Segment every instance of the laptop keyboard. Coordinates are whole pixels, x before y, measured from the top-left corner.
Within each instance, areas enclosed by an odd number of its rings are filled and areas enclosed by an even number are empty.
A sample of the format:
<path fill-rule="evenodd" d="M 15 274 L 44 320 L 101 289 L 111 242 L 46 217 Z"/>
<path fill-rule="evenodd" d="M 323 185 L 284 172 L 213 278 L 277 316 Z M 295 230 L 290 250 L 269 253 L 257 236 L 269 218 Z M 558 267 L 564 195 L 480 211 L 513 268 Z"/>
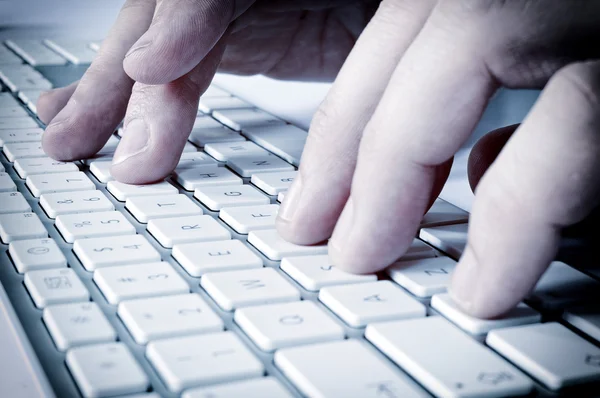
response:
<path fill-rule="evenodd" d="M 593 304 L 599 302 L 600 282 L 562 262 L 554 262 L 529 298 L 500 320 L 478 320 L 459 311 L 445 291 L 466 241 L 468 214 L 439 198 L 425 216 L 418 237 L 404 257 L 386 271 L 376 275 L 352 275 L 335 268 L 327 258 L 327 245 L 299 246 L 284 241 L 273 228 L 279 205 L 294 178 L 308 133 L 213 85 L 202 97 L 193 130 L 177 168 L 167 180 L 147 186 L 132 186 L 115 181 L 110 174 L 110 162 L 123 130 L 118 130 L 93 159 L 62 163 L 46 157 L 40 145 L 44 127 L 36 117 L 35 104 L 40 93 L 77 71 L 90 62 L 99 44 L 72 40 L 8 40 L 0 48 L 0 79 L 5 89 L 0 95 L 0 277 L 58 396 L 213 397 L 419 397 L 432 395 L 446 397 L 493 397 L 517 395 L 556 396 L 559 390 L 566 396 L 585 396 L 598 389 L 600 374 L 600 312 Z"/>

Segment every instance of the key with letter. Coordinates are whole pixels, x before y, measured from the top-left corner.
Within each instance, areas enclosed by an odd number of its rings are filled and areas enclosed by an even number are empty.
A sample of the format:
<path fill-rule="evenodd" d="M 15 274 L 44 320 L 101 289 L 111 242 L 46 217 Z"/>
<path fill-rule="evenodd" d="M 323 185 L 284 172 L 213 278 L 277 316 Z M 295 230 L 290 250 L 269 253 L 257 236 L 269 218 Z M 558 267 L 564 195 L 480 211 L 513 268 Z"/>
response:
<path fill-rule="evenodd" d="M 448 257 L 436 257 L 405 261 L 401 260 L 390 267 L 387 271 L 390 278 L 413 294 L 419 297 L 429 297 L 435 294 L 445 292 L 450 281 L 450 276 L 456 265 L 455 261 Z"/>
<path fill-rule="evenodd" d="M 220 161 L 225 162 L 237 157 L 254 156 L 259 156 L 268 155 L 267 151 L 250 141 L 244 141 L 240 142 L 232 142 L 206 144 L 204 147 L 205 152 Z"/>
<path fill-rule="evenodd" d="M 281 192 L 287 191 L 296 177 L 297 171 L 287 171 L 263 173 L 257 173 L 252 175 L 251 180 L 252 184 L 253 184 L 265 192 L 270 195 L 277 195 Z"/>
<path fill-rule="evenodd" d="M 160 253 L 152 246 L 144 236 L 140 235 L 129 235 L 125 236 L 105 237 L 78 240 L 74 241 L 73 250 L 87 271 L 93 271 L 99 268 L 121 265 L 150 263 L 159 262 L 161 259 Z"/>
<path fill-rule="evenodd" d="M 254 246 L 268 258 L 275 261 L 280 260 L 284 257 L 307 255 L 327 254 L 327 245 L 325 244 L 306 246 L 295 245 L 286 241 L 281 237 L 279 235 L 276 229 L 270 229 L 266 230 L 261 230 L 251 231 L 248 236 L 248 242 Z"/>
<path fill-rule="evenodd" d="M 211 210 L 216 211 L 220 210 L 225 207 L 231 207 L 269 204 L 269 198 L 262 194 L 254 188 L 248 185 L 228 185 L 224 186 L 209 186 L 195 189 L 194 197 L 196 198 Z"/>
<path fill-rule="evenodd" d="M 175 180 L 187 191 L 194 191 L 195 189 L 209 186 L 224 185 L 230 186 L 233 185 L 240 185 L 244 182 L 242 179 L 224 167 L 210 166 L 200 166 L 200 167 L 176 169 L 174 173 Z"/>
<path fill-rule="evenodd" d="M 261 155 L 242 157 L 236 157 L 229 160 L 228 159 L 227 166 L 243 177 L 250 177 L 254 174 L 258 173 L 277 172 L 294 171 L 294 167 L 288 163 L 274 155 L 269 154 L 267 155 Z"/>
<path fill-rule="evenodd" d="M 175 195 L 163 195 L 136 197 L 128 198 L 125 206 L 140 223 L 147 223 L 153 219 L 164 218 L 183 217 L 187 216 L 202 215 L 202 209 L 189 198 L 185 195 L 181 194 Z"/>
<path fill-rule="evenodd" d="M 280 205 L 269 204 L 265 204 L 267 205 L 231 207 L 225 208 L 220 211 L 219 218 L 221 219 L 236 231 L 241 234 L 248 234 L 250 231 L 262 229 L 271 229 L 275 228 L 275 222 L 279 206 Z"/>
<path fill-rule="evenodd" d="M 211 216 L 205 215 L 158 219 L 150 220 L 147 228 L 149 233 L 153 235 L 162 246 L 170 248 L 177 244 L 186 243 L 227 240 L 231 239 L 231 233 Z"/>
<path fill-rule="evenodd" d="M 173 195 L 178 194 L 177 188 L 165 181 L 159 183 L 146 185 L 136 185 L 126 184 L 116 181 L 109 181 L 107 184 L 107 190 L 118 200 L 123 202 L 132 197 L 141 196 L 149 196 L 171 194 Z"/>
<path fill-rule="evenodd" d="M 240 131 L 250 127 L 259 127 L 276 124 L 285 124 L 285 122 L 280 119 L 261 110 L 253 108 L 245 109 L 227 109 L 215 110 L 213 113 L 213 117 L 233 130 Z"/>

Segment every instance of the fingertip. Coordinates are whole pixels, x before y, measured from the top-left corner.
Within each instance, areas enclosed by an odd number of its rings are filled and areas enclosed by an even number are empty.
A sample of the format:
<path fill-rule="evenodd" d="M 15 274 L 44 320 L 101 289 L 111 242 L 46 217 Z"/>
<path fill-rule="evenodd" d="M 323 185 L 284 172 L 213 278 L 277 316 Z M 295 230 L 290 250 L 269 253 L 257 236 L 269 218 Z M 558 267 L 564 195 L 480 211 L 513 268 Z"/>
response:
<path fill-rule="evenodd" d="M 48 91 L 42 92 L 36 103 L 36 109 L 38 118 L 45 124 L 49 124 L 52 120 L 65 106 L 68 102 L 76 88 L 79 82 L 78 80 L 67 86 L 53 89 Z"/>

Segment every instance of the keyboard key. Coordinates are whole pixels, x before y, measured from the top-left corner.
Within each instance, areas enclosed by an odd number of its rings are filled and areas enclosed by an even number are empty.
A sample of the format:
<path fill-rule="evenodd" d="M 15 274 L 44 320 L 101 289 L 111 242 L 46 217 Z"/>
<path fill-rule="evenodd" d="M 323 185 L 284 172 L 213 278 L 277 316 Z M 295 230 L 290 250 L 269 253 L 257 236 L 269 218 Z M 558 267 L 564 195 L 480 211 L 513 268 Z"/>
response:
<path fill-rule="evenodd" d="M 567 310 L 563 315 L 563 319 L 572 326 L 577 329 L 596 340 L 596 341 L 600 341 L 600 311 L 593 307 L 588 308 L 576 308 Z"/>
<path fill-rule="evenodd" d="M 407 261 L 412 260 L 423 259 L 433 257 L 437 257 L 438 255 L 434 249 L 430 246 L 420 240 L 415 238 L 406 253 L 401 257 L 400 261 Z"/>
<path fill-rule="evenodd" d="M 221 123 L 209 116 L 200 116 L 195 119 L 192 129 L 192 134 L 194 130 L 208 129 L 221 128 L 223 127 Z"/>
<path fill-rule="evenodd" d="M 68 351 L 66 355 L 66 363 L 84 397 L 101 397 L 145 392 L 150 384 L 148 378 L 127 347 L 122 343 L 114 342 L 74 348 Z"/>
<path fill-rule="evenodd" d="M 327 255 L 318 255 L 314 256 L 284 257 L 280 264 L 281 269 L 308 291 L 319 291 L 322 287 L 377 281 L 377 275 L 363 275 L 351 274 L 334 267 L 331 263 Z"/>
<path fill-rule="evenodd" d="M 531 381 L 519 371 L 490 350 L 462 332 L 443 318 L 438 316 L 376 324 L 367 326 L 365 336 L 370 342 L 427 389 L 436 396 L 455 397 L 502 397 L 516 395 L 524 395 L 531 391 L 533 386 Z"/>
<path fill-rule="evenodd" d="M 129 235 L 127 236 L 121 236 L 97 238 L 78 240 L 74 241 L 73 250 L 87 271 L 93 271 L 99 268 L 121 265 L 150 263 L 159 262 L 161 259 L 160 253 L 152 246 L 144 236 L 140 235 Z"/>
<path fill-rule="evenodd" d="M 274 377 L 262 377 L 256 379 L 231 382 L 214 386 L 190 389 L 184 392 L 181 398 L 196 398 L 219 397 L 240 397 L 245 396 L 250 397 L 273 398 L 292 398 L 292 396 Z"/>
<path fill-rule="evenodd" d="M 73 172 L 50 174 L 41 174 L 31 175 L 26 178 L 26 184 L 34 196 L 39 198 L 41 195 L 46 194 L 63 192 L 84 191 L 92 191 L 96 189 L 96 186 L 83 172 L 78 171 Z"/>
<path fill-rule="evenodd" d="M 297 302 L 250 307 L 237 310 L 234 315 L 234 320 L 258 347 L 264 351 L 271 352 L 281 348 L 333 340 L 344 340 L 345 333 L 343 328 L 313 302 L 309 301 L 299 301 Z"/>
<path fill-rule="evenodd" d="M 223 186 L 208 186 L 195 189 L 194 197 L 211 210 L 216 211 L 220 210 L 225 207 L 248 206 L 254 205 L 269 204 L 269 199 L 254 188 L 248 185 L 227 185 Z"/>
<path fill-rule="evenodd" d="M 18 272 L 23 273 L 36 270 L 55 268 L 67 267 L 67 261 L 64 255 L 54 240 L 50 238 L 42 239 L 23 240 L 11 242 L 9 246 L 9 253 Z"/>
<path fill-rule="evenodd" d="M 297 171 L 284 171 L 280 172 L 262 173 L 253 174 L 250 182 L 265 192 L 270 195 L 277 195 L 281 192 L 287 191 L 296 177 Z"/>
<path fill-rule="evenodd" d="M 286 241 L 281 237 L 279 235 L 275 229 L 270 229 L 268 230 L 261 230 L 251 231 L 248 236 L 248 242 L 270 259 L 277 261 L 285 257 L 326 254 L 328 253 L 327 245 L 323 244 L 310 246 L 302 246 L 293 244 Z"/>
<path fill-rule="evenodd" d="M 89 293 L 79 278 L 71 268 L 58 268 L 54 269 L 32 271 L 25 274 L 24 283 L 35 304 L 39 308 L 43 308 L 49 305 L 73 302 L 89 301 Z"/>
<path fill-rule="evenodd" d="M 128 198 L 140 196 L 148 196 L 172 194 L 173 195 L 178 194 L 177 188 L 165 181 L 159 183 L 146 185 L 135 185 L 127 184 L 116 181 L 109 181 L 107 184 L 107 189 L 118 201 L 125 202 Z"/>
<path fill-rule="evenodd" d="M 20 118 L 0 118 L 0 131 L 5 130 L 30 129 L 35 128 L 39 128 L 39 126 L 35 120 L 30 117 L 24 117 Z"/>
<path fill-rule="evenodd" d="M 30 115 L 20 106 L 16 106 L 14 107 L 4 107 L 0 108 L 0 117 L 2 118 L 19 117 L 26 117 Z"/>
<path fill-rule="evenodd" d="M 29 158 L 33 158 L 46 157 L 40 142 L 25 142 L 23 143 L 12 143 L 4 145 L 3 151 L 9 161 L 13 163 L 16 159 Z"/>
<path fill-rule="evenodd" d="M 205 152 L 220 161 L 226 162 L 227 161 L 237 157 L 256 156 L 261 156 L 270 154 L 267 151 L 255 144 L 249 141 L 244 141 L 242 142 L 236 142 L 232 143 L 228 142 L 220 143 L 214 143 L 206 144 L 204 147 Z"/>
<path fill-rule="evenodd" d="M 162 246 L 170 248 L 177 244 L 186 243 L 227 240 L 231 239 L 231 233 L 213 218 L 207 215 L 185 217 L 169 218 L 150 220 L 147 227 L 148 232 L 153 235 Z"/>
<path fill-rule="evenodd" d="M 193 191 L 198 188 L 209 186 L 228 185 L 226 186 L 236 185 L 240 185 L 243 183 L 242 179 L 224 167 L 210 166 L 200 167 L 176 169 L 174 173 L 174 176 L 178 184 L 180 184 L 186 191 Z"/>
<path fill-rule="evenodd" d="M 180 336 L 198 333 L 216 332 L 224 330 L 223 321 L 201 298 L 198 294 L 184 294 L 175 296 L 159 297 L 124 301 L 118 305 L 118 314 L 138 344 L 146 344 L 153 340 Z"/>
<path fill-rule="evenodd" d="M 260 127 L 268 125 L 274 125 L 285 124 L 285 122 L 270 114 L 258 109 L 251 108 L 249 109 L 229 109 L 215 110 L 212 115 L 216 119 L 233 130 L 240 131 L 250 127 Z"/>
<path fill-rule="evenodd" d="M 435 257 L 415 260 L 397 262 L 388 268 L 387 272 L 392 280 L 413 294 L 419 297 L 430 297 L 435 294 L 445 292 L 450 282 L 451 275 L 457 263 L 449 257 Z"/>
<path fill-rule="evenodd" d="M 294 167 L 288 163 L 273 155 L 261 155 L 259 156 L 238 157 L 230 159 L 227 163 L 227 166 L 243 177 L 251 177 L 254 173 L 289 171 L 294 171 Z"/>
<path fill-rule="evenodd" d="M 92 174 L 102 183 L 106 183 L 110 181 L 114 180 L 110 172 L 110 169 L 112 165 L 112 160 L 98 160 L 90 163 L 89 167 Z"/>
<path fill-rule="evenodd" d="M 37 102 L 39 98 L 44 91 L 36 89 L 32 89 L 30 90 L 20 90 L 18 93 L 18 97 L 27 107 L 30 110 L 37 115 Z"/>
<path fill-rule="evenodd" d="M 185 195 L 179 194 L 177 195 L 163 195 L 151 196 L 135 197 L 127 199 L 125 208 L 141 223 L 146 223 L 152 219 L 189 216 L 202 215 L 202 209 L 189 198 Z"/>
<path fill-rule="evenodd" d="M 421 223 L 421 227 L 432 227 L 444 225 L 463 223 L 468 222 L 469 214 L 461 209 L 447 202 L 437 198 L 432 206 L 425 215 Z"/>
<path fill-rule="evenodd" d="M 9 66 L 3 66 L 0 70 L 0 80 L 13 92 L 17 92 L 21 90 L 48 90 L 52 88 L 52 84 L 42 76 L 39 72 L 27 65 L 11 65 Z"/>
<path fill-rule="evenodd" d="M 231 311 L 237 308 L 255 305 L 294 301 L 300 300 L 300 293 L 295 287 L 272 268 L 260 268 L 262 269 L 222 272 L 205 274 L 201 280 L 201 285 L 219 306 L 226 311 Z"/>
<path fill-rule="evenodd" d="M 76 164 L 71 162 L 60 162 L 48 157 L 41 157 L 39 158 L 28 158 L 15 160 L 14 167 L 20 177 L 24 179 L 31 175 L 50 174 L 59 173 L 78 172 L 79 170 Z"/>
<path fill-rule="evenodd" d="M 243 130 L 243 134 L 250 140 L 295 166 L 299 166 L 300 159 L 308 134 L 303 130 L 292 125 L 272 125 L 268 126 L 264 126 L 250 127 Z"/>
<path fill-rule="evenodd" d="M 212 143 L 231 142 L 236 142 L 245 141 L 245 138 L 238 133 L 222 126 L 221 127 L 207 128 L 200 128 L 192 130 L 188 140 L 192 143 L 199 147 L 203 147 L 208 144 Z"/>
<path fill-rule="evenodd" d="M 66 64 L 66 60 L 42 44 L 42 41 L 27 39 L 15 39 L 5 41 L 5 44 L 28 63 L 33 66 L 58 65 L 62 65 Z"/>
<path fill-rule="evenodd" d="M 0 208 L 0 214 L 17 213 L 26 213 L 31 212 L 31 208 L 29 204 L 21 192 L 0 192 L 0 203 L 3 205 Z"/>
<path fill-rule="evenodd" d="M 97 284 L 109 303 L 116 304 L 123 300 L 138 298 L 185 293 L 189 293 L 189 287 L 186 281 L 175 271 L 171 265 L 165 262 L 155 262 L 157 263 L 129 265 L 110 267 L 98 269 L 94 272 L 93 280 Z"/>
<path fill-rule="evenodd" d="M 146 356 L 157 371 L 169 390 L 173 392 L 179 392 L 187 388 L 209 384 L 226 383 L 236 380 L 263 376 L 264 368 L 262 364 L 240 340 L 232 331 L 224 332 L 167 339 L 149 343 L 146 352 Z"/>
<path fill-rule="evenodd" d="M 466 245 L 468 224 L 466 223 L 460 224 L 448 225 L 430 228 L 422 228 L 419 232 L 419 238 L 442 251 L 446 253 L 453 258 L 456 259 L 460 258 Z"/>
<path fill-rule="evenodd" d="M 39 218 L 35 213 L 28 212 L 26 213 L 22 213 L 0 214 L 0 237 L 3 243 L 10 243 L 14 241 L 21 240 L 41 238 L 46 238 L 48 234 L 46 229 Z"/>
<path fill-rule="evenodd" d="M 57 347 L 61 352 L 77 346 L 114 341 L 117 337 L 116 332 L 100 309 L 96 303 L 90 302 L 76 303 L 48 306 L 43 310 L 43 319 Z"/>
<path fill-rule="evenodd" d="M 187 272 L 192 276 L 199 277 L 208 272 L 214 272 L 238 270 L 254 268 L 261 268 L 263 264 L 262 260 L 253 252 L 239 240 L 225 240 L 212 242 L 180 244 L 173 247 L 172 255 Z"/>
<path fill-rule="evenodd" d="M 136 232 L 135 228 L 119 211 L 104 212 L 80 214 L 60 215 L 56 217 L 56 227 L 67 243 L 72 243 L 76 240 L 98 237 L 125 235 L 134 235 Z"/>
<path fill-rule="evenodd" d="M 553 322 L 542 324 L 520 326 L 493 331 L 489 333 L 485 343 L 537 379 L 547 387 L 553 390 L 557 390 L 567 386 L 592 381 L 600 381 L 600 349 L 578 336 L 573 332 L 558 323 Z"/>
<path fill-rule="evenodd" d="M 43 43 L 69 61 L 74 64 L 91 64 L 97 53 L 90 49 L 86 41 L 67 39 L 51 39 L 53 40 L 45 39 Z"/>
<path fill-rule="evenodd" d="M 19 143 L 28 142 L 41 142 L 41 138 L 43 131 L 41 128 L 35 127 L 37 128 L 23 129 L 18 129 L 12 130 L 8 129 L 4 130 L 0 130 L 0 147 L 1 147 L 7 144 Z M 5 109 L 12 109 L 10 108 L 0 108 L 0 110 Z M 21 116 L 28 116 L 26 114 Z"/>
<path fill-rule="evenodd" d="M 0 172 L 0 193 L 10 192 L 14 192 L 18 190 L 14 182 L 7 173 L 3 172 Z"/>
<path fill-rule="evenodd" d="M 40 204 L 46 213 L 51 218 L 55 218 L 59 215 L 110 211 L 115 209 L 113 205 L 100 190 L 89 191 L 67 192 L 48 194 L 43 194 L 40 198 Z"/>
<path fill-rule="evenodd" d="M 239 109 L 249 108 L 253 108 L 252 105 L 238 98 L 232 97 L 211 97 L 207 98 L 201 97 L 199 104 L 199 110 L 207 114 L 212 112 L 216 110 Z"/>
<path fill-rule="evenodd" d="M 540 322 L 541 318 L 540 314 L 525 304 L 521 303 L 500 318 L 489 320 L 476 318 L 464 313 L 460 308 L 458 308 L 447 293 L 433 295 L 431 302 L 431 307 L 436 310 L 442 315 L 465 331 L 474 335 L 483 335 L 494 329 L 498 329 L 508 327 L 527 324 Z"/>
<path fill-rule="evenodd" d="M 4 46 L 0 44 L 0 65 L 21 65 L 23 61 L 15 54 Z M 0 101 L 0 105 L 2 104 Z"/>
<path fill-rule="evenodd" d="M 214 159 L 205 153 L 201 152 L 197 152 L 197 150 L 192 144 L 185 143 L 194 148 L 194 152 L 182 153 L 182 154 L 176 168 L 182 170 L 182 169 L 193 168 L 203 166 L 218 166 L 218 162 Z"/>
<path fill-rule="evenodd" d="M 351 339 L 343 341 L 337 341 L 279 350 L 275 353 L 274 360 L 276 365 L 283 373 L 301 392 L 304 396 L 315 397 L 362 397 L 367 398 L 400 397 L 404 398 L 429 397 L 417 384 L 395 367 L 391 365 L 364 342 L 356 339 Z"/>
<path fill-rule="evenodd" d="M 267 204 L 268 205 L 252 206 L 228 207 L 223 209 L 219 214 L 219 218 L 221 219 L 237 232 L 241 234 L 247 234 L 252 230 L 271 229 L 275 228 L 275 222 L 279 207 L 279 205 L 275 205 Z"/>
<path fill-rule="evenodd" d="M 353 327 L 363 327 L 370 323 L 426 316 L 426 307 L 390 281 L 376 281 L 351 285 L 327 287 L 321 289 L 318 299 L 349 325 Z"/>

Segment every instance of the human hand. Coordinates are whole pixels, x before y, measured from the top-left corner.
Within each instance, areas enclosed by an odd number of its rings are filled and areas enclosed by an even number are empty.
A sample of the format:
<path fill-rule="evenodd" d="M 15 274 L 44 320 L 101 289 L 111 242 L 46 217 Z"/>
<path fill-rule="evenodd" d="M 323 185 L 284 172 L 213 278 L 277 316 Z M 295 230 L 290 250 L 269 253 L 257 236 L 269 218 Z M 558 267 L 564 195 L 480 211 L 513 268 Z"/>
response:
<path fill-rule="evenodd" d="M 556 254 L 561 230 L 584 219 L 600 202 L 600 46 L 600 3 L 585 1 L 471 1 L 467 0 L 417 1 L 386 0 L 382 4 L 351 52 L 323 105 L 313 121 L 297 177 L 280 210 L 277 227 L 286 240 L 307 245 L 330 238 L 328 251 L 335 265 L 350 272 L 365 273 L 381 270 L 399 258 L 409 247 L 429 203 L 436 197 L 447 177 L 451 158 L 472 132 L 490 98 L 500 86 L 515 88 L 545 88 L 538 102 L 479 182 L 471 215 L 468 244 L 454 274 L 450 292 L 464 311 L 479 317 L 497 317 L 511 308 L 527 295 Z"/>
<path fill-rule="evenodd" d="M 124 135 L 114 156 L 111 172 L 116 179 L 128 183 L 145 183 L 157 181 L 168 175 L 176 166 L 197 114 L 199 96 L 206 90 L 216 70 L 241 74 L 263 74 L 271 77 L 318 80 L 333 79 L 373 12 L 377 1 L 369 0 L 356 1 L 332 0 L 328 1 L 244 0 L 127 0 L 93 63 L 80 81 L 41 96 L 38 105 L 39 118 L 48 124 L 43 137 L 43 148 L 51 157 L 61 160 L 72 160 L 88 158 L 100 150 L 125 116 Z"/>

